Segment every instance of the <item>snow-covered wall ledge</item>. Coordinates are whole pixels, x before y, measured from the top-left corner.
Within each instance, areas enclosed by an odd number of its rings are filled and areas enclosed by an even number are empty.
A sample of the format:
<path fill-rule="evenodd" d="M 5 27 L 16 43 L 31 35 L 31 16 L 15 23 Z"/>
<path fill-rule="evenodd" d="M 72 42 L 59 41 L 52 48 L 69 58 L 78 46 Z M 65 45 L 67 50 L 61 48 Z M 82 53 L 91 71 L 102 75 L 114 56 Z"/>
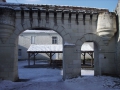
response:
<path fill-rule="evenodd" d="M 70 45 L 74 46 L 75 44 L 67 42 L 66 43 L 65 41 L 64 46 L 66 45 Z"/>

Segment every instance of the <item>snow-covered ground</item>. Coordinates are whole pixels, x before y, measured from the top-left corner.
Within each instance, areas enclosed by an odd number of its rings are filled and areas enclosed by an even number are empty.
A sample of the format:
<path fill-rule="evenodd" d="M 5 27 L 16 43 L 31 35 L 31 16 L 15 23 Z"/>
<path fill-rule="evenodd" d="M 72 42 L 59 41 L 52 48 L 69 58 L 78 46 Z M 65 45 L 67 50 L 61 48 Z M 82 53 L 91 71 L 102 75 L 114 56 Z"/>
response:
<path fill-rule="evenodd" d="M 61 69 L 43 68 L 24 68 L 26 67 L 23 67 L 27 65 L 27 61 L 19 61 L 18 65 L 19 71 L 19 77 L 21 80 L 21 82 L 14 82 L 6 80 L 0 81 L 0 90 L 120 90 L 120 78 L 113 77 L 107 76 L 92 76 L 94 75 L 94 71 L 92 70 L 81 70 L 82 76 L 77 78 L 65 80 L 64 82 L 62 79 L 62 74 L 63 74 Z"/>

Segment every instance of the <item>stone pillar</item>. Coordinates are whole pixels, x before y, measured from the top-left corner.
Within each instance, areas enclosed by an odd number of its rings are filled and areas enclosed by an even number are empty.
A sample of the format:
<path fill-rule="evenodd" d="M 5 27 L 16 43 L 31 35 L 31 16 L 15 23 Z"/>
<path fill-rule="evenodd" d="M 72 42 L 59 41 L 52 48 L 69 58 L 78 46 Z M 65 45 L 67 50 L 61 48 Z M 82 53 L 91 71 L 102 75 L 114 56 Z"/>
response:
<path fill-rule="evenodd" d="M 16 45 L 17 41 L 14 40 L 16 40 L 15 38 L 11 38 L 11 36 L 13 33 L 15 29 L 15 14 L 14 10 L 8 7 L 1 7 L 0 10 L 0 41 L 1 39 L 0 46 L 0 78 L 4 80 L 10 80 L 14 81 L 18 79 L 18 74 L 17 70 L 18 72 L 17 65 L 17 59 L 16 55 L 17 51 L 15 50 L 17 47 L 16 48 L 17 44 Z"/>
<path fill-rule="evenodd" d="M 67 79 L 77 77 L 81 75 L 81 66 L 80 55 L 80 51 L 79 54 L 76 50 L 76 47 L 73 45 L 64 45 L 64 51 L 63 49 L 64 53 L 63 51 L 64 55 L 63 53 L 64 57 L 63 61 L 64 59 L 63 64 L 63 79 Z"/>
<path fill-rule="evenodd" d="M 98 43 L 94 43 L 94 74 L 95 76 L 100 75 L 101 75 L 101 53 L 99 52 L 99 48 L 97 44 Z"/>
<path fill-rule="evenodd" d="M 117 31 L 116 28 L 116 17 L 115 13 L 110 12 L 112 13 L 106 12 L 102 12 L 104 13 L 100 13 L 98 17 L 97 30 L 98 35 L 102 38 L 105 44 L 107 45 L 112 38 L 116 32 Z"/>
<path fill-rule="evenodd" d="M 5 45 L 1 44 L 0 45 L 0 78 L 3 80 L 7 80 L 16 81 L 18 78 L 18 73 L 17 58 L 17 49 L 16 51 L 17 45 L 8 43 L 9 44 L 3 44 Z"/>

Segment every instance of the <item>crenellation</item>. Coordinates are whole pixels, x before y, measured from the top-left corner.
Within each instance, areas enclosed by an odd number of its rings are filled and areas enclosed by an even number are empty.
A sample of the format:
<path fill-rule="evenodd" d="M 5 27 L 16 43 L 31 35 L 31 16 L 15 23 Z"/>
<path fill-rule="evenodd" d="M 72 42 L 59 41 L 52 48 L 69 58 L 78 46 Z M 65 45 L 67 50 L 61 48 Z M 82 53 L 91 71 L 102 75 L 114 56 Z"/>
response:
<path fill-rule="evenodd" d="M 49 12 L 49 23 L 51 28 L 53 28 L 54 24 L 54 13 L 53 12 Z"/>
<path fill-rule="evenodd" d="M 64 13 L 64 19 L 67 20 L 69 19 L 69 13 Z"/>
<path fill-rule="evenodd" d="M 54 24 L 57 25 L 58 24 L 57 21 L 57 14 L 58 13 L 54 12 Z"/>
<path fill-rule="evenodd" d="M 76 20 L 76 13 L 72 13 L 71 16 L 71 20 L 74 21 Z"/>
<path fill-rule="evenodd" d="M 69 13 L 68 23 L 71 23 L 71 25 L 74 23 L 76 23 L 76 14 L 72 13 Z"/>
<path fill-rule="evenodd" d="M 64 13 L 63 23 L 64 25 L 68 25 L 67 28 L 70 24 L 69 19 L 69 13 Z M 70 28 L 70 27 L 69 26 L 69 28 Z"/>
<path fill-rule="evenodd" d="M 16 9 L 15 13 L 16 11 L 16 19 L 21 19 L 21 11 L 19 10 L 18 12 Z"/>
<path fill-rule="evenodd" d="M 27 29 L 28 27 L 32 27 L 31 23 L 31 19 L 30 12 L 29 10 L 26 11 L 25 9 L 23 12 L 23 15 L 21 15 L 22 19 L 21 17 L 21 22 L 20 22 L 23 29 Z M 22 13 L 21 12 L 21 14 L 22 14 Z"/>
<path fill-rule="evenodd" d="M 54 17 L 54 13 L 53 12 L 49 12 L 49 19 L 53 19 Z"/>
<path fill-rule="evenodd" d="M 49 23 L 49 12 L 46 12 L 46 23 Z"/>
<path fill-rule="evenodd" d="M 62 19 L 62 12 L 57 12 L 57 19 Z"/>
<path fill-rule="evenodd" d="M 33 22 L 32 23 L 32 27 L 38 27 L 38 10 L 34 10 L 36 11 L 32 11 L 32 16 Z M 48 19 L 46 17 L 46 22 L 48 22 Z"/>
<path fill-rule="evenodd" d="M 98 15 L 99 14 L 92 14 L 92 21 L 97 21 Z"/>
<path fill-rule="evenodd" d="M 81 21 L 83 21 L 83 15 L 84 14 L 80 13 L 78 15 L 78 22 Z"/>
<path fill-rule="evenodd" d="M 32 18 L 38 18 L 38 10 L 35 9 L 34 12 L 32 9 Z"/>
<path fill-rule="evenodd" d="M 57 12 L 56 21 L 57 19 L 57 25 L 61 24 L 62 22 L 62 12 Z"/>
<path fill-rule="evenodd" d="M 46 13 L 45 12 L 41 12 L 41 19 L 45 19 L 46 15 Z"/>
<path fill-rule="evenodd" d="M 46 21 L 46 13 L 42 12 L 41 13 L 41 18 L 40 27 L 44 27 L 46 25 L 44 25 Z"/>
<path fill-rule="evenodd" d="M 38 10 L 38 27 L 40 25 L 41 19 L 41 12 L 39 8 Z"/>
<path fill-rule="evenodd" d="M 90 21 L 91 17 L 90 19 L 90 14 L 85 14 L 85 21 Z"/>
<path fill-rule="evenodd" d="M 28 11 L 24 11 L 24 19 L 30 19 L 31 17 L 29 11 L 27 10 Z"/>

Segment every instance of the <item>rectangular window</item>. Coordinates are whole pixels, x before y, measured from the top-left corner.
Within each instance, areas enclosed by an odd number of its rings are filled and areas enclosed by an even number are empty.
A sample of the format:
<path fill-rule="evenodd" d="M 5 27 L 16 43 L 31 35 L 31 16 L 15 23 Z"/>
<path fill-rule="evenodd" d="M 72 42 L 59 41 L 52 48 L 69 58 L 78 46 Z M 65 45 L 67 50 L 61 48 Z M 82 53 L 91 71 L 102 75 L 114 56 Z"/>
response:
<path fill-rule="evenodd" d="M 22 50 L 20 49 L 18 49 L 18 56 L 22 56 Z"/>
<path fill-rule="evenodd" d="M 58 42 L 57 37 L 52 37 L 52 44 L 57 44 Z"/>
<path fill-rule="evenodd" d="M 35 44 L 35 36 L 31 36 L 31 44 Z"/>

